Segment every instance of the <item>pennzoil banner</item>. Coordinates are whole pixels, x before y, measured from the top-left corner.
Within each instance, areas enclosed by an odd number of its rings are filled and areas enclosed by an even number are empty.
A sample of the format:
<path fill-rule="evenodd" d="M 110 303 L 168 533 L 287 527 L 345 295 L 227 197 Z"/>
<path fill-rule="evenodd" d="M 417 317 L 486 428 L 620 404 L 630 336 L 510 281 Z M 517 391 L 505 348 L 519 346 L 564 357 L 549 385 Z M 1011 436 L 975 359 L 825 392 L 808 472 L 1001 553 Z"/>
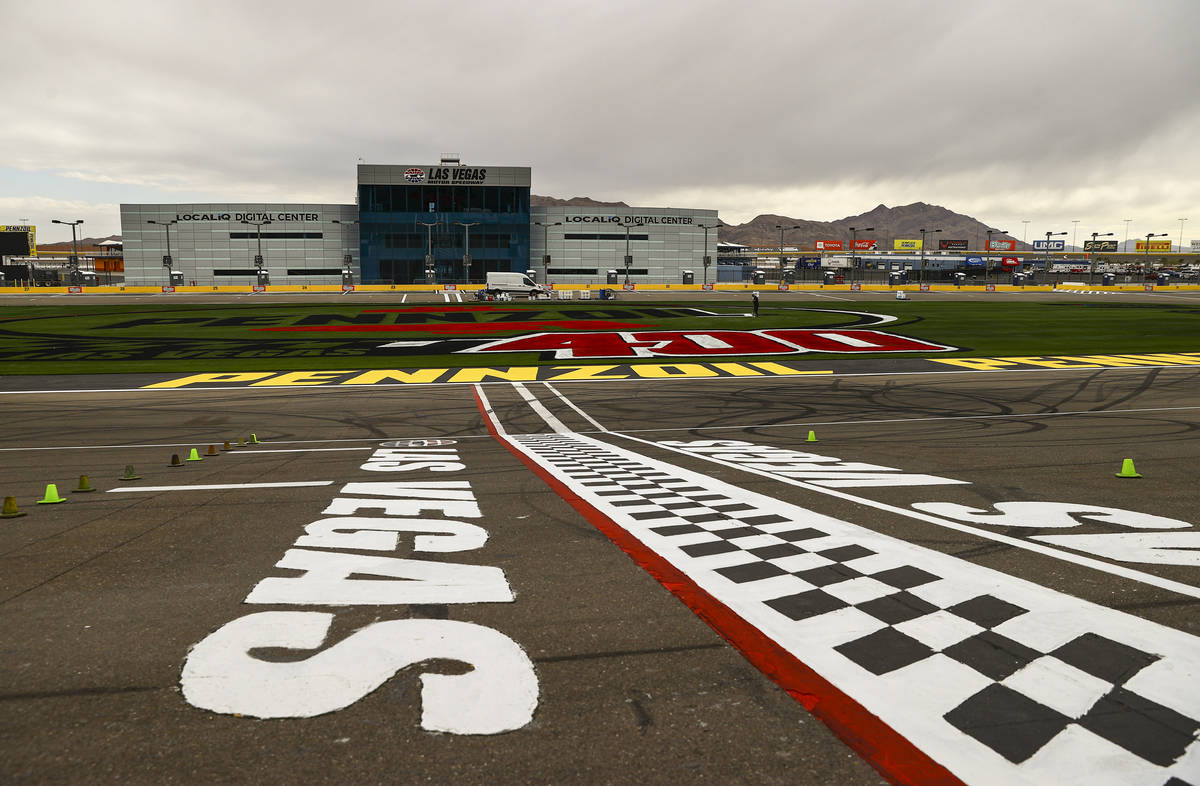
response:
<path fill-rule="evenodd" d="M 920 250 L 922 247 L 922 241 L 919 239 L 894 239 L 894 250 Z"/>

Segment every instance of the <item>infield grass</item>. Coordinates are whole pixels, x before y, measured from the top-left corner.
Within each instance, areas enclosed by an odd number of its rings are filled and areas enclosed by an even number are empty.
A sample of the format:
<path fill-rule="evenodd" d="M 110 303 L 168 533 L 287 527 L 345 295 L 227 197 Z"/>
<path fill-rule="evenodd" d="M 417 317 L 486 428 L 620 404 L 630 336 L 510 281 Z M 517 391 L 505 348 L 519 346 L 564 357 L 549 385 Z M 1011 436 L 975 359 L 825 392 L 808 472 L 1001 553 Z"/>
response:
<path fill-rule="evenodd" d="M 483 306 L 327 302 L 304 303 L 5 306 L 0 318 L 0 374 L 44 374 L 298 370 L 531 365 L 563 361 L 541 360 L 537 353 L 454 354 L 449 351 L 466 343 L 415 348 L 380 348 L 386 343 L 457 340 L 465 342 L 542 332 L 578 332 L 632 330 L 748 330 L 768 328 L 854 327 L 859 310 L 899 318 L 877 329 L 959 348 L 936 357 L 1040 356 L 1200 351 L 1200 306 L 1115 302 L 891 301 L 830 306 L 827 301 L 764 302 L 759 318 L 748 317 L 745 298 L 738 301 L 605 303 L 518 303 Z M 830 362 L 831 353 L 809 353 L 778 357 L 789 362 Z M 698 307 L 720 315 L 693 313 Z M 853 357 L 877 357 L 855 352 Z"/>

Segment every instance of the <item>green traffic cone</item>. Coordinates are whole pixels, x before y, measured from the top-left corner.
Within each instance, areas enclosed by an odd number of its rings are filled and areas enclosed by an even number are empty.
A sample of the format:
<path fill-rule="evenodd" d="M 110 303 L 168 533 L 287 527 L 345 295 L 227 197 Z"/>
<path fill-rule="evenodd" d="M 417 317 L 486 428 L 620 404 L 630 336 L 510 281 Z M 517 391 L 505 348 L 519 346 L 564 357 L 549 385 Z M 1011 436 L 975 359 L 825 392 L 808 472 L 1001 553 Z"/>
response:
<path fill-rule="evenodd" d="M 250 437 L 250 443 L 253 444 L 259 444 L 259 441 L 256 434 L 251 432 Z"/>
<path fill-rule="evenodd" d="M 813 443 L 820 441 L 815 437 L 815 431 L 809 430 L 806 442 Z"/>
<path fill-rule="evenodd" d="M 190 452 L 189 456 L 185 461 L 202 461 L 203 459 L 199 454 L 197 448 L 192 448 Z"/>
<path fill-rule="evenodd" d="M 136 476 L 133 465 L 126 465 L 124 475 L 118 480 L 125 481 L 140 479 L 141 476 Z M 177 456 L 174 457 L 177 461 Z"/>
<path fill-rule="evenodd" d="M 1124 458 L 1121 469 L 1115 476 L 1121 478 L 1138 478 L 1143 477 L 1137 473 L 1134 467 L 1134 461 L 1130 458 Z"/>
<path fill-rule="evenodd" d="M 67 500 L 59 495 L 56 484 L 47 484 L 44 498 L 37 501 L 37 504 L 52 504 L 65 502 Z"/>

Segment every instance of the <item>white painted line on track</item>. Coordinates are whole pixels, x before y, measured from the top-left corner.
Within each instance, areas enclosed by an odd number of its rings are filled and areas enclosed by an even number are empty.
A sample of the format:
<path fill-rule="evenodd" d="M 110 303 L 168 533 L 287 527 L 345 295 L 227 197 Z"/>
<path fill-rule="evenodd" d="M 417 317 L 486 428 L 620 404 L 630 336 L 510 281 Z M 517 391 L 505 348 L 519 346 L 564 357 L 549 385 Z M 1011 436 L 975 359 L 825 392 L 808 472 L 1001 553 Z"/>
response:
<path fill-rule="evenodd" d="M 486 417 L 491 421 L 497 433 L 505 436 L 507 433 L 492 407 L 489 400 L 486 395 L 481 384 L 476 383 L 473 388 L 481 403 Z M 491 437 L 491 434 L 485 436 Z"/>
<path fill-rule="evenodd" d="M 136 492 L 155 492 L 209 490 L 219 490 L 273 488 L 289 488 L 327 486 L 333 484 L 332 479 L 322 481 L 288 482 L 256 483 L 230 484 L 185 485 L 179 486 L 150 486 L 134 487 L 130 486 L 108 489 L 107 493 Z"/>
<path fill-rule="evenodd" d="M 951 520 L 816 485 L 701 454 L 688 451 L 601 427 L 605 433 L 661 449 L 754 474 L 805 490 L 834 497 L 904 517 L 918 520 L 949 529 L 968 533 L 1011 546 L 1072 563 L 1191 597 L 1200 598 L 1200 588 L 1122 566 L 1116 565 L 1041 544 L 1011 537 Z M 556 419 L 557 426 L 546 421 L 557 433 L 571 433 Z M 566 402 L 565 397 L 555 392 Z"/>
<path fill-rule="evenodd" d="M 513 386 L 529 406 L 555 431 L 559 433 L 568 433 L 571 431 L 559 420 L 521 383 L 513 383 Z"/>
<path fill-rule="evenodd" d="M 547 382 L 543 383 L 546 388 L 579 415 L 594 426 L 598 431 L 605 432 L 609 430 L 568 399 Z"/>

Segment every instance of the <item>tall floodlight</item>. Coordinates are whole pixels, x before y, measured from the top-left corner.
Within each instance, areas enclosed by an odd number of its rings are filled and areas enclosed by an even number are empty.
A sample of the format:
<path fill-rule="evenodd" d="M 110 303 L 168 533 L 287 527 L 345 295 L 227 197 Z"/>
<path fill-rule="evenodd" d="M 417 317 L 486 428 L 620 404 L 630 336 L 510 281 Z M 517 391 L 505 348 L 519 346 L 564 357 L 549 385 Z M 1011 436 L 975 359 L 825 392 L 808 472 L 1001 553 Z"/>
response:
<path fill-rule="evenodd" d="M 1030 223 L 1030 219 L 1023 219 L 1022 224 L 1024 225 L 1023 229 L 1023 233 L 1022 244 L 1027 246 L 1027 240 L 1028 226 Z"/>
<path fill-rule="evenodd" d="M 72 237 L 72 254 L 70 264 L 71 268 L 70 274 L 73 280 L 78 272 L 78 253 L 76 231 L 76 227 L 85 222 L 82 219 L 71 222 L 52 219 L 52 223 L 66 225 L 71 227 Z"/>
<path fill-rule="evenodd" d="M 166 232 L 166 253 L 162 258 L 162 264 L 167 270 L 168 277 L 167 284 L 171 284 L 171 275 L 173 266 L 173 262 L 170 245 L 170 229 L 171 225 L 178 223 L 178 218 L 165 221 L 148 220 L 147 223 L 163 226 Z"/>
<path fill-rule="evenodd" d="M 703 283 L 706 287 L 708 283 L 708 271 L 711 264 L 711 258 L 708 254 L 708 230 L 725 226 L 719 221 L 714 225 L 696 225 L 705 231 L 704 252 L 702 260 L 703 268 Z"/>
<path fill-rule="evenodd" d="M 1004 234 L 1006 230 L 997 230 L 989 229 L 986 231 L 987 237 L 987 242 L 985 266 L 985 286 L 988 282 L 991 268 L 990 261 L 990 256 L 992 248 L 992 234 Z"/>
<path fill-rule="evenodd" d="M 254 222 L 242 219 L 240 223 L 256 227 L 257 247 L 257 252 L 254 258 L 255 268 L 261 271 L 264 265 L 264 261 L 262 253 L 261 240 L 261 227 L 273 223 L 270 219 L 266 219 L 260 222 Z"/>
<path fill-rule="evenodd" d="M 561 226 L 563 222 L 533 222 L 538 226 L 543 227 L 543 256 L 542 260 L 547 282 L 549 282 L 549 269 L 551 262 L 551 256 L 549 252 L 548 241 L 548 230 L 550 226 Z"/>
<path fill-rule="evenodd" d="M 1103 236 L 1113 236 L 1113 232 L 1105 233 L 1092 232 L 1092 244 L 1091 255 L 1089 259 L 1090 263 L 1089 274 L 1089 286 L 1094 285 L 1094 277 L 1097 255 L 1096 238 Z"/>
<path fill-rule="evenodd" d="M 1045 283 L 1049 283 L 1051 266 L 1050 249 L 1050 241 L 1051 237 L 1060 235 L 1064 236 L 1068 233 L 1066 231 L 1058 232 L 1052 232 L 1048 231 L 1044 234 L 1046 235 L 1045 259 L 1044 270 L 1046 278 Z"/>
<path fill-rule="evenodd" d="M 358 219 L 344 220 L 332 219 L 331 223 L 340 225 L 342 229 L 341 244 L 344 250 L 343 261 L 343 268 L 349 271 L 353 265 L 353 259 L 349 243 L 349 232 L 346 228 L 347 225 L 358 225 L 361 221 Z"/>
<path fill-rule="evenodd" d="M 1080 220 L 1072 220 L 1073 225 L 1072 236 L 1072 241 L 1071 245 L 1073 250 L 1077 248 L 1076 241 L 1078 224 L 1080 223 Z"/>
<path fill-rule="evenodd" d="M 1149 261 L 1149 256 L 1151 243 L 1151 239 L 1155 237 L 1166 237 L 1169 233 L 1150 233 L 1146 235 L 1146 246 L 1145 250 L 1146 258 L 1146 269 L 1148 272 L 1151 268 L 1151 264 Z"/>
<path fill-rule="evenodd" d="M 791 229 L 800 228 L 800 225 L 793 225 L 789 227 L 781 225 L 775 225 L 779 232 L 779 261 L 780 279 L 782 283 L 784 270 L 787 262 L 784 252 L 784 232 Z"/>
<path fill-rule="evenodd" d="M 464 277 L 463 281 L 465 285 L 469 283 L 469 277 L 471 261 L 469 242 L 469 231 L 470 227 L 480 224 L 482 222 L 456 222 L 453 224 L 464 227 L 464 253 L 463 257 Z"/>
<path fill-rule="evenodd" d="M 1125 235 L 1124 242 L 1122 248 L 1122 252 L 1128 253 L 1129 226 L 1133 219 L 1124 219 L 1125 227 Z"/>
<path fill-rule="evenodd" d="M 1179 218 L 1180 226 L 1179 244 L 1177 249 L 1181 254 L 1183 250 L 1183 234 L 1184 224 L 1189 218 Z"/>
<path fill-rule="evenodd" d="M 866 232 L 875 231 L 874 227 L 861 228 L 849 227 L 852 236 L 851 245 L 851 281 L 853 284 L 854 272 L 857 268 L 857 258 L 855 254 L 856 250 L 856 237 L 857 231 L 862 231 Z"/>
<path fill-rule="evenodd" d="M 432 228 L 440 224 L 440 221 L 429 222 L 417 221 L 417 224 L 423 226 L 427 229 L 427 252 L 425 256 L 425 273 L 426 283 L 434 283 L 435 279 L 435 266 L 434 257 L 432 253 Z"/>
<path fill-rule="evenodd" d="M 940 233 L 944 230 L 940 228 L 929 230 L 923 228 L 919 230 L 921 235 L 920 264 L 920 281 L 923 283 L 926 277 L 926 268 L 925 255 L 926 237 L 927 233 Z"/>
<path fill-rule="evenodd" d="M 630 270 L 633 260 L 630 249 L 630 229 L 634 226 L 641 227 L 645 225 L 640 222 L 633 224 L 626 222 L 624 226 L 626 237 L 624 263 L 625 271 L 625 285 L 630 286 Z"/>

